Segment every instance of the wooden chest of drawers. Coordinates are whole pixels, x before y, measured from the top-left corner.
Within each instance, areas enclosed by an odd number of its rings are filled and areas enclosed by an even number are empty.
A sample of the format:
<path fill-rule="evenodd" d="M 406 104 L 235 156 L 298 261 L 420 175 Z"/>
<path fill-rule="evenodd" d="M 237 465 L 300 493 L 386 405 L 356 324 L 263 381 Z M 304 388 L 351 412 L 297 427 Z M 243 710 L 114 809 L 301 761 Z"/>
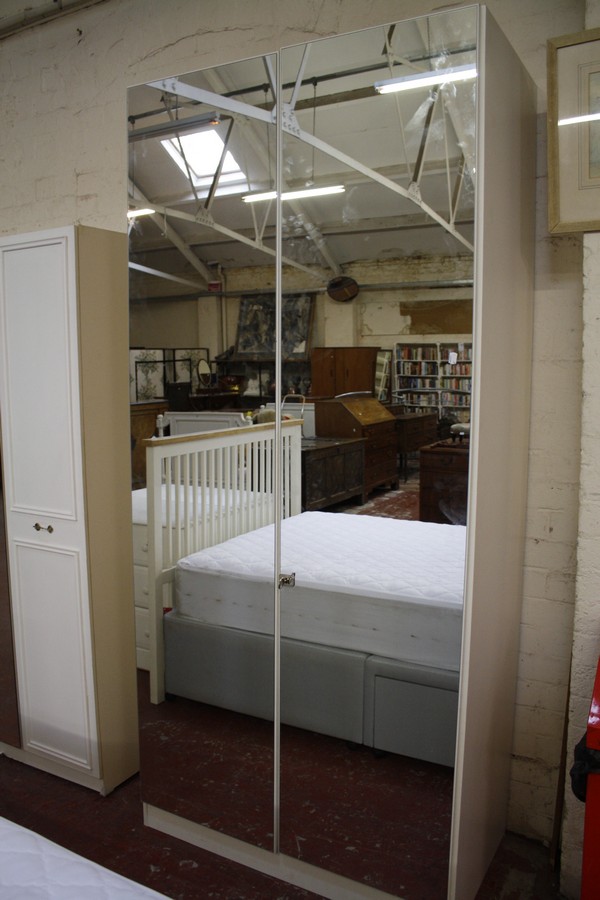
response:
<path fill-rule="evenodd" d="M 420 448 L 420 520 L 440 523 L 465 524 L 467 511 L 469 454 L 469 441 L 464 439 L 462 443 L 448 439 Z"/>
<path fill-rule="evenodd" d="M 408 454 L 417 451 L 422 447 L 433 443 L 438 437 L 437 427 L 438 423 L 437 413 L 394 413 L 394 407 L 389 407 L 390 411 L 395 415 L 398 445 L 397 450 L 405 480 L 407 479 L 408 459 Z"/>
<path fill-rule="evenodd" d="M 364 489 L 364 439 L 317 438 L 302 439 L 302 510 L 319 510 L 356 496 L 364 503 L 366 499 Z"/>
<path fill-rule="evenodd" d="M 398 448 L 400 453 L 404 454 L 415 451 L 426 445 L 433 443 L 438 438 L 437 429 L 438 418 L 437 413 L 408 413 L 396 416 L 396 420 L 398 436 Z"/>
<path fill-rule="evenodd" d="M 318 437 L 364 438 L 365 442 L 364 485 L 365 497 L 377 486 L 386 485 L 397 488 L 399 481 L 398 475 L 396 419 L 377 399 L 370 397 L 350 397 L 315 401 L 315 429 Z"/>

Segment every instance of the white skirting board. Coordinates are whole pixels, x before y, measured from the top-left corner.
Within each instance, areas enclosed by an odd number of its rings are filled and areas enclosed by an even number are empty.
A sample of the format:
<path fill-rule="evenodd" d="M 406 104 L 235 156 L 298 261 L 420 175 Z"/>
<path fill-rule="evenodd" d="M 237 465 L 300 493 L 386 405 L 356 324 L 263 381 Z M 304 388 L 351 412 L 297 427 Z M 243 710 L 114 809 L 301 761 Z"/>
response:
<path fill-rule="evenodd" d="M 145 825 L 234 862 L 314 893 L 329 900 L 399 900 L 391 895 L 276 852 L 270 852 L 195 823 L 144 802 L 143 807 Z"/>

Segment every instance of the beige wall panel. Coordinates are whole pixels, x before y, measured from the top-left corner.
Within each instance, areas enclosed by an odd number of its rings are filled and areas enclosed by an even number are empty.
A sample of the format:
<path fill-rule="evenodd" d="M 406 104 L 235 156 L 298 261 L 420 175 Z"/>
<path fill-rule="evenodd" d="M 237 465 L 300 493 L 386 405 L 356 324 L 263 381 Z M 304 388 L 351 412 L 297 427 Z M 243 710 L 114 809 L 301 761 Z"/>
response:
<path fill-rule="evenodd" d="M 518 662 L 526 504 L 532 344 L 535 154 L 535 96 L 533 84 L 514 62 L 514 52 L 489 16 L 482 15 L 479 42 L 478 138 L 472 414 L 465 607 L 450 881 L 450 896 L 466 900 L 474 896 L 506 828 L 511 747 Z M 511 272 L 509 291 L 506 273 Z"/>
<path fill-rule="evenodd" d="M 198 302 L 196 298 L 174 299 L 138 301 L 131 303 L 130 330 L 129 342 L 131 347 L 158 347 L 162 348 L 179 347 L 208 346 L 200 339 L 199 329 Z"/>

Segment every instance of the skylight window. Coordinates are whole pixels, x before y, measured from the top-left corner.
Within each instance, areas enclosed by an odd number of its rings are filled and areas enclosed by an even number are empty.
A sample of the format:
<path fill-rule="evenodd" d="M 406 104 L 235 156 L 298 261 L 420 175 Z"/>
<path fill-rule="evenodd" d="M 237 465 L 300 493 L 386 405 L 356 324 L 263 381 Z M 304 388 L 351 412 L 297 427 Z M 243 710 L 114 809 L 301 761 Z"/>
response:
<path fill-rule="evenodd" d="M 224 143 L 215 129 L 204 129 L 200 131 L 161 141 L 163 146 L 184 174 L 188 177 L 188 168 L 195 187 L 201 191 L 210 187 L 223 153 Z M 245 192 L 248 188 L 248 183 L 231 152 L 227 150 L 219 178 L 217 194 Z M 183 150 L 183 156 L 179 147 Z"/>

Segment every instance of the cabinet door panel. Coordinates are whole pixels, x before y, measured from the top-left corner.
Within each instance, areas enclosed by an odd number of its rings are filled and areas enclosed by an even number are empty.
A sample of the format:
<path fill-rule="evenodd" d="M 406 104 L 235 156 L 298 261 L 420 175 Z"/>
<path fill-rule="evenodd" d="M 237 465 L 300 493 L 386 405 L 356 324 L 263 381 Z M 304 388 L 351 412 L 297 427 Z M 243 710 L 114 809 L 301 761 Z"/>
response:
<path fill-rule="evenodd" d="M 4 362 L 7 381 L 6 416 L 8 420 L 11 455 L 10 479 L 12 508 L 76 518 L 76 467 L 74 436 L 78 423 L 72 395 L 73 369 L 72 333 L 77 326 L 69 304 L 70 293 L 68 248 L 62 240 L 32 247 L 19 247 L 4 253 Z"/>
<path fill-rule="evenodd" d="M 311 353 L 311 395 L 317 397 L 328 397 L 333 396 L 336 392 L 336 380 L 335 357 L 334 351 L 329 348 L 314 348 Z"/>
<path fill-rule="evenodd" d="M 370 392 L 374 391 L 377 348 L 371 347 L 351 347 L 338 350 L 337 363 L 336 393 L 357 392 Z"/>
<path fill-rule="evenodd" d="M 88 676 L 84 651 L 85 622 L 80 603 L 82 574 L 79 553 L 55 546 L 41 547 L 34 544 L 17 543 L 14 549 L 16 565 L 13 581 L 15 620 L 15 630 L 18 637 L 18 658 L 27 662 L 21 669 L 20 687 L 21 717 L 24 749 L 49 755 L 64 763 L 93 771 L 95 767 L 88 724 L 87 689 Z"/>

